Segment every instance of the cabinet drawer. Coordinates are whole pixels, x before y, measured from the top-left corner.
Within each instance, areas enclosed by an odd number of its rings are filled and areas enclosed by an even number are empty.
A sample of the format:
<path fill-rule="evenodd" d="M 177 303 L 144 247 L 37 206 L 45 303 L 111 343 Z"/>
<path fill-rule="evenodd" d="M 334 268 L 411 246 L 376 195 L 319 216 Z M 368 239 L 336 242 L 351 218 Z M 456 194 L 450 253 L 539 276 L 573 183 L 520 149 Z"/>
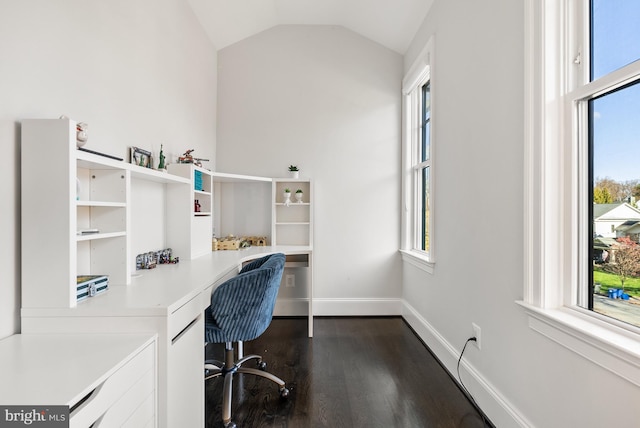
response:
<path fill-rule="evenodd" d="M 147 386 L 151 384 L 152 392 L 155 387 L 156 368 L 155 345 L 149 345 L 136 355 L 84 398 L 84 402 L 70 413 L 70 428 L 81 428 L 88 427 L 106 413 L 108 409 L 112 406 L 135 385 L 140 381 Z"/>
<path fill-rule="evenodd" d="M 154 380 L 151 372 L 147 372 L 140 380 L 123 395 L 120 398 L 114 405 L 110 407 L 102 417 L 96 422 L 92 428 L 102 428 L 127 426 L 132 427 L 139 427 L 143 426 L 154 417 L 154 399 L 155 395 L 154 386 Z"/>
<path fill-rule="evenodd" d="M 201 299 L 197 296 L 172 313 L 169 318 L 169 339 L 173 340 L 195 319 L 202 314 L 203 310 L 201 306 Z"/>

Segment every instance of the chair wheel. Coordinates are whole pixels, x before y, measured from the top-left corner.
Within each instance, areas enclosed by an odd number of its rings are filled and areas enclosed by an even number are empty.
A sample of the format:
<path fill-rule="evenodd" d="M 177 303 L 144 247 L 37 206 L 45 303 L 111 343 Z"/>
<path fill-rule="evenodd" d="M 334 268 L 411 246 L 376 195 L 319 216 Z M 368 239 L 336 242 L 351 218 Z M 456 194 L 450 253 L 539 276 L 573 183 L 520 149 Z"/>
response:
<path fill-rule="evenodd" d="M 288 398 L 289 394 L 289 390 L 285 387 L 280 390 L 280 396 L 283 400 L 284 399 Z"/>
<path fill-rule="evenodd" d="M 259 361 L 257 364 L 258 369 L 262 371 L 266 371 L 267 367 L 267 363 L 263 361 Z"/>
<path fill-rule="evenodd" d="M 224 428 L 235 428 L 237 427 L 235 423 L 231 421 L 229 422 L 225 424 L 224 423 Z"/>

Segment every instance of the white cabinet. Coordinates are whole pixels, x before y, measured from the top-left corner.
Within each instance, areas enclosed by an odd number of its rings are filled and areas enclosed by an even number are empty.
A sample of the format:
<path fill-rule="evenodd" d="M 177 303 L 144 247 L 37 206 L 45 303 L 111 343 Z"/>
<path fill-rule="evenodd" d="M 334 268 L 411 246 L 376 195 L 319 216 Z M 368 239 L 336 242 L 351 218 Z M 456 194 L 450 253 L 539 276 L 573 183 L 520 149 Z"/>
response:
<path fill-rule="evenodd" d="M 22 308 L 63 308 L 76 306 L 76 279 L 78 275 L 108 275 L 110 284 L 129 285 L 135 257 L 131 254 L 130 205 L 132 178 L 165 183 L 170 187 L 176 186 L 186 193 L 191 180 L 184 178 L 78 150 L 76 146 L 76 122 L 65 119 L 31 119 L 22 121 L 21 175 L 22 187 Z"/>
<path fill-rule="evenodd" d="M 313 188 L 311 180 L 297 179 L 274 179 L 272 187 L 272 230 L 271 235 L 272 245 L 292 245 L 313 246 Z M 298 190 L 302 191 L 301 199 L 295 198 Z M 291 190 L 287 199 L 286 189 Z"/>
<path fill-rule="evenodd" d="M 156 376 L 157 372 L 156 357 L 156 337 L 148 334 L 126 335 L 74 334 L 23 334 L 14 335 L 0 341 L 0 377 L 3 381 L 0 391 L 0 402 L 4 405 L 33 406 L 51 406 L 56 405 L 69 407 L 69 426 L 75 428 L 127 426 L 134 427 L 156 427 Z"/>
<path fill-rule="evenodd" d="M 170 222 L 167 226 L 167 241 L 171 243 L 174 253 L 186 258 L 191 259 L 201 256 L 211 251 L 211 243 L 213 222 L 212 217 L 212 180 L 210 171 L 192 164 L 169 164 L 168 171 L 172 174 L 191 180 L 190 190 L 186 193 L 183 188 L 172 187 L 168 189 L 167 211 Z"/>

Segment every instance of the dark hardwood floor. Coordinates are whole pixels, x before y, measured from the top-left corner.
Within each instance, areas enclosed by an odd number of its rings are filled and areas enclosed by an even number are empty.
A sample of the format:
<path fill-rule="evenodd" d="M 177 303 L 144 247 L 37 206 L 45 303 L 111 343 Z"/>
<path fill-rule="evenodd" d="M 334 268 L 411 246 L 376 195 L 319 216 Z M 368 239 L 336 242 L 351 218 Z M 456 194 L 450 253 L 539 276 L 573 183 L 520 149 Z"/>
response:
<path fill-rule="evenodd" d="M 412 427 L 491 427 L 490 421 L 485 421 L 438 362 L 402 319 L 398 317 L 330 318 L 315 318 L 314 339 L 307 338 L 307 318 L 275 318 L 266 332 L 256 340 L 245 343 L 245 354 L 260 353 L 268 365 L 267 370 L 286 381 L 290 392 L 289 399 L 281 400 L 275 383 L 250 375 L 235 375 L 232 408 L 232 419 L 239 428 L 274 427 L 302 428 L 309 427 L 364 427 Z M 207 428 L 219 428 L 223 426 L 221 421 L 222 379 L 207 380 L 205 388 Z M 221 359 L 223 345 L 207 345 L 207 357 Z M 251 361 L 247 367 L 256 367 Z"/>

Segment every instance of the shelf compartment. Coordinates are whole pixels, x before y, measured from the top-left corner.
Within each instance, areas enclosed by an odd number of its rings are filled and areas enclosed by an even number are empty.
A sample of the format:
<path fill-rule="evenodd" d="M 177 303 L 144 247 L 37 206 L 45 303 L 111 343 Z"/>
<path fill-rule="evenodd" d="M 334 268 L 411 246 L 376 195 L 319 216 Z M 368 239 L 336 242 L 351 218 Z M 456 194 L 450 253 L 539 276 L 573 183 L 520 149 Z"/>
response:
<path fill-rule="evenodd" d="M 277 245 L 310 245 L 310 235 L 309 233 L 310 223 L 289 223 L 283 224 L 277 223 L 275 224 L 277 236 Z"/>
<path fill-rule="evenodd" d="M 310 223 L 310 209 L 309 205 L 293 204 L 289 206 L 283 205 L 276 205 L 275 210 L 276 217 L 275 219 L 276 223 Z"/>

